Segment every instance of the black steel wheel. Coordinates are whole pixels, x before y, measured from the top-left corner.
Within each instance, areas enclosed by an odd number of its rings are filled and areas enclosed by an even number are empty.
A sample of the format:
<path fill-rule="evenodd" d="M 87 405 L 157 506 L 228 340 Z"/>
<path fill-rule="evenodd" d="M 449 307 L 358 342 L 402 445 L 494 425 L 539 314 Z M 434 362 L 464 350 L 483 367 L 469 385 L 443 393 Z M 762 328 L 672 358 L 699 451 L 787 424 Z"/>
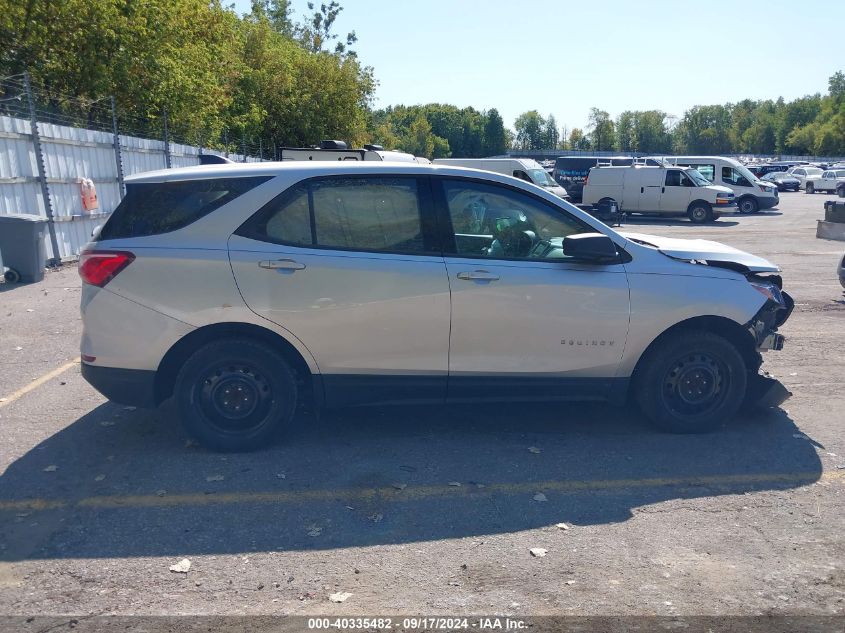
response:
<path fill-rule="evenodd" d="M 643 412 L 661 429 L 678 433 L 691 433 L 709 431 L 728 421 L 741 406 L 746 389 L 749 369 L 735 346 L 723 337 L 708 331 L 687 331 L 670 335 L 647 352 L 638 366 L 634 382 L 635 394 Z"/>
<path fill-rule="evenodd" d="M 230 339 L 210 343 L 197 350 L 184 364 L 177 378 L 175 393 L 183 425 L 189 433 L 205 446 L 217 451 L 249 451 L 268 444 L 293 417 L 298 395 L 294 373 L 283 356 L 271 348 L 248 339 Z"/>

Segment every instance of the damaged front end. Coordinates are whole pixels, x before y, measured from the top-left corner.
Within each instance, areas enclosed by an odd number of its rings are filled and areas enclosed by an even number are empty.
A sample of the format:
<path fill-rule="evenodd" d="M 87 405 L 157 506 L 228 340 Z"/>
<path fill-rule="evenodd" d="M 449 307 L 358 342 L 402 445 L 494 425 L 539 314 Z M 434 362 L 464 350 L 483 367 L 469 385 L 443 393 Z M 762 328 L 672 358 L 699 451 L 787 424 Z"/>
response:
<path fill-rule="evenodd" d="M 778 275 L 763 275 L 748 274 L 747 278 L 752 287 L 763 295 L 766 299 L 765 303 L 750 321 L 745 326 L 753 337 L 759 351 L 779 350 L 783 348 L 785 337 L 781 334 L 777 333 L 777 329 L 786 322 L 794 308 L 794 301 L 789 294 L 782 290 L 782 278 Z"/>
<path fill-rule="evenodd" d="M 756 344 L 758 352 L 783 349 L 785 339 L 783 335 L 777 332 L 778 328 L 786 322 L 794 308 L 794 301 L 790 295 L 782 290 L 782 278 L 778 275 L 767 275 L 747 274 L 748 281 L 755 289 L 766 297 L 766 301 L 757 313 L 746 325 Z M 745 400 L 745 408 L 750 409 L 761 409 L 778 407 L 793 394 L 780 382 L 765 372 L 754 376 L 749 380 Z"/>

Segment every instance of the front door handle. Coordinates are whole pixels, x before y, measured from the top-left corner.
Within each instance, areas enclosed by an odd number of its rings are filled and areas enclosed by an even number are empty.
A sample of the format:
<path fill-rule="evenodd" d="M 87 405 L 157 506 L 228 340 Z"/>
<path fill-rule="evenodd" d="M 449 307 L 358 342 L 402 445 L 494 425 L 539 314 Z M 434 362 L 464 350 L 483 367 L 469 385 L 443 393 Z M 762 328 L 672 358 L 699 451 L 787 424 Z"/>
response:
<path fill-rule="evenodd" d="M 457 274 L 457 278 L 463 280 L 480 280 L 487 281 L 500 280 L 499 276 L 484 270 L 474 270 L 476 271 L 461 272 Z"/>
<path fill-rule="evenodd" d="M 278 259 L 276 260 L 265 260 L 258 263 L 259 267 L 272 270 L 301 270 L 306 268 L 306 265 L 291 259 Z"/>

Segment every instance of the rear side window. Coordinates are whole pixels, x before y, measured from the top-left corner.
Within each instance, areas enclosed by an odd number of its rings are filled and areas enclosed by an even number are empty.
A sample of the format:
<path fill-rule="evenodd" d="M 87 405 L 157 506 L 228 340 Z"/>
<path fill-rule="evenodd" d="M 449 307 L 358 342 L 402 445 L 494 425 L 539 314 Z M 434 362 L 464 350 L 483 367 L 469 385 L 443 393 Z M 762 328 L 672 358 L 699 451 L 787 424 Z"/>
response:
<path fill-rule="evenodd" d="M 269 203 L 237 230 L 236 234 L 253 239 L 296 246 L 349 250 L 404 253 L 425 253 L 440 250 L 427 243 L 431 230 L 425 231 L 418 187 L 416 178 L 403 177 L 337 177 L 314 180 L 294 186 Z"/>
<path fill-rule="evenodd" d="M 98 239 L 102 240 L 156 235 L 181 229 L 272 178 L 272 176 L 214 179 L 128 184 L 126 196 L 122 200 L 102 229 Z"/>

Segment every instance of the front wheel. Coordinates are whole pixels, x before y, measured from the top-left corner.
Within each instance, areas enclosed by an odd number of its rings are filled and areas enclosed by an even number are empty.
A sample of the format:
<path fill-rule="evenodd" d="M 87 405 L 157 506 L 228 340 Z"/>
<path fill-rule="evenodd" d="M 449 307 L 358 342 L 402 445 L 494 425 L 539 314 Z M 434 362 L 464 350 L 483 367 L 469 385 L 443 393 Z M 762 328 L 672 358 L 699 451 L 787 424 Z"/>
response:
<path fill-rule="evenodd" d="M 808 182 L 805 187 L 805 191 L 807 194 L 811 194 L 815 193 L 815 188 L 813 184 L 814 183 Z"/>
<path fill-rule="evenodd" d="M 751 197 L 744 197 L 739 202 L 739 209 L 740 213 L 747 214 L 757 213 L 759 210 L 759 203 L 755 198 Z"/>
<path fill-rule="evenodd" d="M 705 223 L 714 220 L 712 209 L 709 204 L 702 202 L 695 202 L 689 207 L 687 214 L 691 222 L 698 224 Z"/>
<path fill-rule="evenodd" d="M 206 447 L 219 451 L 250 451 L 269 444 L 293 417 L 297 401 L 297 387 L 294 373 L 283 356 L 271 348 L 249 339 L 229 339 L 210 343 L 197 350 L 184 364 L 177 378 L 174 392 L 183 425 L 190 434 Z"/>
<path fill-rule="evenodd" d="M 671 335 L 646 354 L 637 370 L 634 386 L 637 401 L 642 411 L 660 429 L 675 433 L 697 433 L 713 430 L 731 418 L 742 404 L 746 389 L 748 369 L 736 348 L 723 337 L 707 331 L 688 331 Z"/>
<path fill-rule="evenodd" d="M 837 193 L 838 197 L 843 198 L 845 198 L 845 186 L 839 186 L 837 189 Z"/>

